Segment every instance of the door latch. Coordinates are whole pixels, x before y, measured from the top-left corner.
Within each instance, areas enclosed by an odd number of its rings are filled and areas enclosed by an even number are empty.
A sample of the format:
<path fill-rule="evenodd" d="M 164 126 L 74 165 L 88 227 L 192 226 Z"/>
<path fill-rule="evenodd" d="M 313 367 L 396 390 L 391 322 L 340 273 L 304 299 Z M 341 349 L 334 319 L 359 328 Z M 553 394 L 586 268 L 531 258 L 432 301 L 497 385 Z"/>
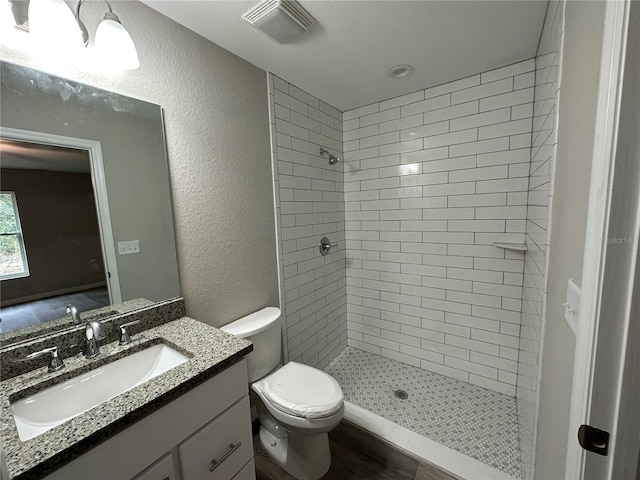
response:
<path fill-rule="evenodd" d="M 581 447 L 586 450 L 600 455 L 607 456 L 608 454 L 609 440 L 610 436 L 609 432 L 587 425 L 580 425 L 578 432 L 578 440 Z"/>

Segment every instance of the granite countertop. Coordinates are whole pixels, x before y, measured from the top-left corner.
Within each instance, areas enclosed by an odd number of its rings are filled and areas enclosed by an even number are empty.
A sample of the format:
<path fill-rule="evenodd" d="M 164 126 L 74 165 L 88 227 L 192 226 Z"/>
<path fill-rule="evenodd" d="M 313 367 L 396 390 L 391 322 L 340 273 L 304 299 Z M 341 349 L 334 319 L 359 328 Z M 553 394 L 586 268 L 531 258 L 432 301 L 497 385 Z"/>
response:
<path fill-rule="evenodd" d="M 0 432 L 8 473 L 11 480 L 39 478 L 51 472 L 95 446 L 105 439 L 123 430 L 137 420 L 153 412 L 241 359 L 253 349 L 251 343 L 188 317 L 182 318 L 132 335 L 132 342 L 123 348 L 115 342 L 100 346 L 101 355 L 89 361 L 82 356 L 63 358 L 66 368 L 54 373 L 48 373 L 44 367 L 6 380 L 0 383 Z M 19 399 L 142 349 L 161 342 L 190 357 L 188 361 L 32 439 L 22 442 L 19 437 L 13 418 L 10 401 Z"/>
<path fill-rule="evenodd" d="M 61 318 L 19 329 L 1 333 L 0 338 L 0 344 L 5 345 L 35 338 L 37 336 L 41 336 L 48 335 L 73 326 L 68 315 Z M 156 303 L 144 298 L 138 298 L 118 303 L 109 305 L 95 309 L 79 312 L 83 321 L 94 319 L 101 320 L 105 318 L 124 314 L 147 307 L 152 307 Z"/>

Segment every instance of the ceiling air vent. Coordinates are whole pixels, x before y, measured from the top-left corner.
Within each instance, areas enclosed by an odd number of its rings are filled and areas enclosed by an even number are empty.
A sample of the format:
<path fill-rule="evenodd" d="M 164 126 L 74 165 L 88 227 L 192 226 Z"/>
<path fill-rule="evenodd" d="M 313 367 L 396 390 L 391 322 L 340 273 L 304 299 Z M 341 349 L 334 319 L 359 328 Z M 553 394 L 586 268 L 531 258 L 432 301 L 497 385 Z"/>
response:
<path fill-rule="evenodd" d="M 279 43 L 286 43 L 296 36 L 302 33 L 315 23 L 316 21 L 296 0 L 265 0 L 242 16 L 243 19 L 259 30 Z"/>

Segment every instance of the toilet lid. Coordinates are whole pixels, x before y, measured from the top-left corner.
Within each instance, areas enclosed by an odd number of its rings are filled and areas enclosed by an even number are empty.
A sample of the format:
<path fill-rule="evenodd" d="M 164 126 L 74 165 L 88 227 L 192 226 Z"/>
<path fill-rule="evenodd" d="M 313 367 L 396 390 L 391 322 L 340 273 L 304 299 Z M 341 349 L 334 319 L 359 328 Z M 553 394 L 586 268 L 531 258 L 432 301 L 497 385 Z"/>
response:
<path fill-rule="evenodd" d="M 258 390 L 274 407 L 288 414 L 305 418 L 320 418 L 329 416 L 339 411 L 343 404 L 343 393 L 337 381 L 329 375 L 312 367 L 294 362 L 290 362 L 283 367 L 267 377 L 253 384 L 254 388 Z"/>

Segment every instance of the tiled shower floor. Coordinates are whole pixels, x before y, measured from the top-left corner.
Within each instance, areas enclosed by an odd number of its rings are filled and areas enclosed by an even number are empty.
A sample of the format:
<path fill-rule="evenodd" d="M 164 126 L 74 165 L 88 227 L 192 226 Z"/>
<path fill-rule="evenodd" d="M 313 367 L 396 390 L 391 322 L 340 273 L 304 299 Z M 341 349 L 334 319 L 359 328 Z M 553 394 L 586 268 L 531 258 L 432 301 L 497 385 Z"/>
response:
<path fill-rule="evenodd" d="M 441 444 L 458 451 L 517 478 L 521 478 L 521 467 L 515 398 L 438 374 L 347 346 L 324 370 L 337 380 L 343 389 L 345 400 Z M 397 399 L 393 392 L 399 389 L 405 390 L 409 395 L 406 400 Z"/>

